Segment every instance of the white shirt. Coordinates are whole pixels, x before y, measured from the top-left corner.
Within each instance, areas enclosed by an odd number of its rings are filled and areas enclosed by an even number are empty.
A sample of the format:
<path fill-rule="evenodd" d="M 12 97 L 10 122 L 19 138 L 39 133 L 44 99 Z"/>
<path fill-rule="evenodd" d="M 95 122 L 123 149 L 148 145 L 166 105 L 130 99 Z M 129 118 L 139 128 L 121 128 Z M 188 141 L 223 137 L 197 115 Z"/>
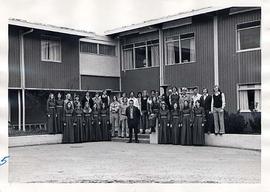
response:
<path fill-rule="evenodd" d="M 135 105 L 138 109 L 139 107 L 139 103 L 137 98 L 133 97 L 134 98 L 129 98 L 128 100 L 128 104 L 130 100 L 133 100 L 134 104 L 134 107 Z"/>
<path fill-rule="evenodd" d="M 194 107 L 195 105 L 195 103 L 198 99 L 199 101 L 202 95 L 198 93 L 197 94 L 192 96 L 193 104 Z"/>

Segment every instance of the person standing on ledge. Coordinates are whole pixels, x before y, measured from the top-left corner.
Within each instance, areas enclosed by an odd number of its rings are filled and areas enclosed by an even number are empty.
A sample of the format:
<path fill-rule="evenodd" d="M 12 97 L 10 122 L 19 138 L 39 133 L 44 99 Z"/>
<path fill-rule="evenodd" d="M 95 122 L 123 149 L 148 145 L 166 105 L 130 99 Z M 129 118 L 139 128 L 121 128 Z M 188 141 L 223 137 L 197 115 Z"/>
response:
<path fill-rule="evenodd" d="M 140 120 L 140 109 L 139 111 L 138 107 L 134 106 L 134 102 L 131 98 L 129 101 L 129 107 L 127 107 L 126 111 L 126 115 L 128 119 L 129 135 L 129 139 L 128 143 L 132 143 L 132 133 L 134 129 L 135 138 L 135 142 L 138 143 L 139 143 L 138 136 L 138 127 Z"/>
<path fill-rule="evenodd" d="M 223 92 L 222 93 L 218 85 L 215 85 L 214 88 L 214 93 L 212 97 L 211 110 L 213 114 L 214 118 L 215 135 L 219 134 L 221 135 L 225 133 L 224 116 L 225 100 L 225 96 Z"/>

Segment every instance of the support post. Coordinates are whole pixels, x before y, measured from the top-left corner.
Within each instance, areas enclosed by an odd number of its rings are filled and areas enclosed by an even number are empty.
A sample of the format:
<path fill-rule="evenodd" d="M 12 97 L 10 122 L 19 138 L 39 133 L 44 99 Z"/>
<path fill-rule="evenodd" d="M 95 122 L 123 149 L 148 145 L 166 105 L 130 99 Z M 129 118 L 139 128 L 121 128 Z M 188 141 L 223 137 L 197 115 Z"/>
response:
<path fill-rule="evenodd" d="M 214 36 L 214 83 L 215 85 L 219 85 L 219 76 L 218 61 L 219 57 L 218 59 L 218 20 L 217 16 L 214 16 L 213 22 Z"/>
<path fill-rule="evenodd" d="M 162 90 L 161 86 L 163 86 L 165 81 L 164 78 L 165 80 L 164 73 L 165 69 L 164 62 L 164 39 L 163 30 L 161 29 L 159 29 L 159 52 L 160 58 L 159 56 L 160 65 L 160 93 L 163 94 L 163 88 Z"/>
<path fill-rule="evenodd" d="M 21 130 L 21 94 L 19 89 L 18 92 L 18 130 Z"/>

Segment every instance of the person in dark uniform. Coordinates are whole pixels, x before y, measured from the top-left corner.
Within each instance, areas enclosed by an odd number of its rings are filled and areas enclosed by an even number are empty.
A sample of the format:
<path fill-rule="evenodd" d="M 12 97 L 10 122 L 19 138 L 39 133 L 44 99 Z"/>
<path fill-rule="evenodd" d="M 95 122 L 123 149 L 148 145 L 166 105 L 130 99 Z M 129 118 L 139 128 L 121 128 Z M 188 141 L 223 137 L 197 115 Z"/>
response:
<path fill-rule="evenodd" d="M 204 127 L 205 119 L 205 115 L 204 108 L 200 106 L 200 100 L 196 100 L 195 102 L 195 106 L 193 110 L 194 115 L 193 122 L 193 129 L 192 133 L 193 145 L 204 145 L 205 143 Z"/>
<path fill-rule="evenodd" d="M 74 105 L 72 100 L 71 95 L 72 94 L 68 93 L 67 92 L 66 97 L 64 101 L 64 111 L 66 109 L 66 105 L 69 101 L 71 104 L 72 109 L 74 109 Z"/>
<path fill-rule="evenodd" d="M 166 105 L 164 101 L 161 104 L 161 108 L 159 112 L 159 116 L 158 121 L 159 119 L 158 134 L 158 143 L 161 144 L 166 144 L 170 143 L 170 136 L 171 138 L 170 129 L 170 112 L 166 107 Z"/>
<path fill-rule="evenodd" d="M 107 92 L 105 89 L 102 93 L 101 97 L 100 95 L 101 102 L 106 104 L 106 107 L 109 107 L 110 103 L 110 98 L 107 94 Z"/>
<path fill-rule="evenodd" d="M 135 138 L 135 142 L 138 143 L 139 143 L 138 136 L 138 127 L 140 119 L 140 109 L 139 111 L 138 107 L 134 106 L 134 102 L 131 98 L 129 101 L 129 107 L 126 108 L 126 115 L 128 119 L 129 135 L 129 139 L 128 143 L 131 143 L 132 141 L 133 130 L 134 130 Z"/>
<path fill-rule="evenodd" d="M 153 96 L 151 100 L 150 99 L 151 103 L 149 103 L 148 107 L 149 121 L 150 133 L 155 132 L 157 120 L 160 109 L 160 105 L 157 100 L 157 97 L 155 96 Z"/>
<path fill-rule="evenodd" d="M 88 101 L 86 101 L 83 109 L 84 117 L 85 131 L 85 135 L 84 139 L 86 139 L 83 141 L 89 142 L 91 137 L 91 135 L 90 134 L 93 128 L 92 127 L 92 109 L 91 109 L 89 104 Z"/>
<path fill-rule="evenodd" d="M 82 108 L 81 101 L 80 103 L 79 95 L 75 95 L 74 100 L 74 109 L 76 109 L 78 104 L 79 102 L 80 104 L 81 109 Z"/>
<path fill-rule="evenodd" d="M 203 93 L 200 99 L 201 107 L 203 107 L 205 112 L 205 120 L 206 120 L 205 124 L 204 128 L 205 126 L 205 132 L 209 134 L 211 133 L 211 130 L 213 126 L 213 117 L 211 113 L 211 108 L 212 96 L 208 94 L 208 90 L 205 88 L 203 88 Z"/>
<path fill-rule="evenodd" d="M 47 101 L 47 123 L 48 133 L 51 134 L 55 134 L 56 132 L 56 126 L 57 128 L 56 119 L 56 107 L 55 98 L 52 92 L 51 94 L 50 92 L 49 97 Z"/>
<path fill-rule="evenodd" d="M 75 142 L 78 143 L 82 142 L 86 139 L 84 139 L 85 133 L 84 125 L 83 110 L 82 110 L 80 102 L 79 101 L 76 105 L 76 107 L 74 111 L 74 124 L 75 128 L 74 132 L 75 138 Z"/>
<path fill-rule="evenodd" d="M 100 121 L 100 111 L 97 107 L 97 105 L 98 104 L 94 103 L 92 111 L 93 120 L 92 121 L 92 133 L 90 134 L 92 138 L 91 137 L 91 141 L 100 141 L 101 139 Z"/>
<path fill-rule="evenodd" d="M 101 140 L 103 141 L 107 141 L 111 140 L 110 123 L 109 110 L 110 109 L 106 108 L 106 104 L 102 102 L 100 112 L 101 129 Z"/>
<path fill-rule="evenodd" d="M 64 114 L 63 133 L 63 137 L 62 142 L 65 143 L 74 143 L 74 132 L 73 119 L 73 115 L 74 109 L 72 108 L 72 104 L 71 102 L 67 102 L 66 105 L 66 109 L 64 110 Z"/>
<path fill-rule="evenodd" d="M 82 100 L 82 108 L 86 107 L 85 106 L 85 104 L 87 101 L 91 109 L 93 106 L 93 101 L 91 97 L 90 98 L 90 93 L 87 91 L 83 99 Z"/>
<path fill-rule="evenodd" d="M 191 145 L 192 143 L 192 132 L 191 128 L 193 120 L 193 112 L 192 107 L 189 102 L 188 100 L 185 100 L 183 104 L 182 117 L 182 121 L 181 136 L 181 144 L 184 145 Z"/>
<path fill-rule="evenodd" d="M 142 134 L 145 134 L 145 131 L 148 126 L 147 119 L 148 119 L 147 104 L 148 97 L 147 95 L 147 91 L 145 90 L 143 90 L 141 100 L 141 113 L 142 117 L 141 115 L 142 129 Z"/>
<path fill-rule="evenodd" d="M 173 87 L 172 90 L 172 94 L 170 95 L 170 99 L 169 99 L 171 107 L 172 109 L 174 104 L 175 103 L 179 103 L 179 99 L 180 99 L 177 88 L 175 87 Z"/>
<path fill-rule="evenodd" d="M 57 98 L 55 102 L 56 104 L 56 123 L 57 121 L 56 133 L 62 133 L 63 129 L 63 121 L 64 105 L 64 99 L 63 101 L 62 96 L 60 92 L 57 94 Z"/>
<path fill-rule="evenodd" d="M 172 143 L 176 145 L 178 145 L 182 142 L 180 142 L 181 136 L 181 130 L 182 118 L 178 103 L 179 102 L 174 102 L 172 111 L 171 112 L 171 119 L 172 135 Z"/>

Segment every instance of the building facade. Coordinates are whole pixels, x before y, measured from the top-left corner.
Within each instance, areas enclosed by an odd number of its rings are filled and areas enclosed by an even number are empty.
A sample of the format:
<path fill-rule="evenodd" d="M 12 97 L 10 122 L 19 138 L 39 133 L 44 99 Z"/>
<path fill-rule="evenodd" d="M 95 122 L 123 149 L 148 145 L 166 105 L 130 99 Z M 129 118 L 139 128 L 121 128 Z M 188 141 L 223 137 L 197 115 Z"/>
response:
<path fill-rule="evenodd" d="M 124 27 L 104 32 L 107 36 L 99 36 L 94 33 L 59 27 L 31 23 L 19 20 L 10 20 L 9 29 L 9 115 L 11 124 L 24 124 L 36 122 L 46 122 L 46 117 L 45 107 L 47 97 L 50 91 L 58 92 L 79 91 L 89 90 L 93 92 L 111 88 L 115 92 L 124 92 L 148 90 L 159 90 L 162 85 L 191 88 L 198 87 L 200 91 L 206 87 L 211 94 L 214 85 L 219 85 L 226 97 L 226 110 L 230 112 L 249 112 L 255 109 L 260 111 L 261 103 L 261 52 L 260 41 L 261 11 L 260 7 L 226 7 L 224 8 L 209 8 L 191 11 Z"/>

